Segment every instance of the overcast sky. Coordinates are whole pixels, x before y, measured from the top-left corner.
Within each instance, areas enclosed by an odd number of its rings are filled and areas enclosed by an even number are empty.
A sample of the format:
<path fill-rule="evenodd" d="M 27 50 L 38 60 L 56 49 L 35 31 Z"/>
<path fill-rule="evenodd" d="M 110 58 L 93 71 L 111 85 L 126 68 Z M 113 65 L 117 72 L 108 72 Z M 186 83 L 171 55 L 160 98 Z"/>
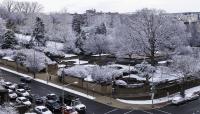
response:
<path fill-rule="evenodd" d="M 60 11 L 65 8 L 69 12 L 73 13 L 76 12 L 81 13 L 85 12 L 85 10 L 94 8 L 98 11 L 102 11 L 109 12 L 107 11 L 114 12 L 121 12 L 119 13 L 133 12 L 139 9 L 147 7 L 148 8 L 152 8 L 163 9 L 170 13 L 175 12 L 199 12 L 200 10 L 200 0 L 15 0 L 18 1 L 36 1 L 43 5 L 44 7 L 44 12 L 49 12 Z M 0 0 L 1 1 L 3 1 L 4 0 Z"/>

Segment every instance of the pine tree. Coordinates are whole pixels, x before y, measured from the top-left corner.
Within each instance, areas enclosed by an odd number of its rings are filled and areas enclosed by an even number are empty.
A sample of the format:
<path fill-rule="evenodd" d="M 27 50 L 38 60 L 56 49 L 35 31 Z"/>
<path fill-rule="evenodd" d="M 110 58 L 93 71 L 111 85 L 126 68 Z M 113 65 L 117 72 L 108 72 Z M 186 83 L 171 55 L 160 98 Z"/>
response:
<path fill-rule="evenodd" d="M 101 34 L 106 35 L 107 31 L 106 27 L 104 23 L 103 22 L 100 26 L 96 27 L 96 34 Z"/>
<path fill-rule="evenodd" d="M 35 26 L 33 31 L 33 35 L 32 35 L 34 39 L 33 42 L 37 43 L 34 45 L 41 46 L 45 46 L 45 27 L 43 22 L 41 18 L 37 17 L 36 20 Z"/>
<path fill-rule="evenodd" d="M 3 40 L 2 49 L 14 48 L 15 46 L 16 44 L 17 46 L 17 43 L 14 32 L 12 30 L 8 30 L 3 36 Z"/>
<path fill-rule="evenodd" d="M 8 19 L 6 24 L 6 28 L 12 30 L 12 31 L 16 31 L 16 25 L 14 21 L 10 19 Z"/>
<path fill-rule="evenodd" d="M 84 16 L 82 15 L 77 14 L 73 17 L 72 24 L 72 29 L 78 34 L 82 33 L 81 32 L 81 26 L 83 26 L 85 22 Z"/>

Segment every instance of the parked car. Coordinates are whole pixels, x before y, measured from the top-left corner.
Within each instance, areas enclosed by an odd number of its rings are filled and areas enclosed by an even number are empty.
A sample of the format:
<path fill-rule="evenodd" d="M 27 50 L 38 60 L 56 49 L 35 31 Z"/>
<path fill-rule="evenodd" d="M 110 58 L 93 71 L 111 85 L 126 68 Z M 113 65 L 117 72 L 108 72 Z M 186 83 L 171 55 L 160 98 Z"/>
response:
<path fill-rule="evenodd" d="M 74 108 L 80 113 L 85 113 L 86 111 L 86 106 L 81 102 L 79 98 L 74 96 L 68 95 L 65 94 L 64 97 L 64 103 L 68 106 L 70 106 Z M 63 101 L 63 97 L 61 95 L 60 97 L 60 101 Z"/>
<path fill-rule="evenodd" d="M 13 84 L 10 82 L 4 82 L 3 86 L 7 89 L 9 89 L 9 85 L 10 86 Z"/>
<path fill-rule="evenodd" d="M 28 97 L 30 101 L 35 103 L 37 105 L 43 105 L 44 103 L 44 99 L 43 98 L 36 94 L 32 94 Z"/>
<path fill-rule="evenodd" d="M 14 91 L 10 91 L 8 94 L 8 97 L 12 100 L 17 98 L 18 97 L 16 93 Z"/>
<path fill-rule="evenodd" d="M 34 108 L 34 112 L 36 112 L 38 114 L 52 114 L 52 113 L 49 109 L 44 106 L 37 106 Z"/>
<path fill-rule="evenodd" d="M 8 86 L 9 89 L 14 90 L 17 88 L 17 84 L 10 84 L 12 85 Z"/>
<path fill-rule="evenodd" d="M 199 98 L 199 95 L 194 93 L 187 93 L 185 97 L 187 101 L 191 101 L 196 100 Z"/>
<path fill-rule="evenodd" d="M 25 90 L 23 89 L 17 89 L 16 92 L 19 96 L 27 97 L 31 95 Z"/>
<path fill-rule="evenodd" d="M 187 100 L 181 96 L 175 96 L 172 100 L 172 104 L 175 105 L 179 105 L 184 103 L 188 101 Z"/>
<path fill-rule="evenodd" d="M 22 77 L 21 76 L 20 81 L 26 83 L 31 83 L 31 82 L 33 78 L 31 77 Z"/>
<path fill-rule="evenodd" d="M 64 111 L 64 114 L 78 114 L 78 113 L 73 107 L 67 106 L 63 108 L 62 111 Z"/>
<path fill-rule="evenodd" d="M 22 83 L 18 84 L 18 89 L 25 89 L 26 91 L 30 91 L 32 89 L 25 83 Z"/>
<path fill-rule="evenodd" d="M 49 93 L 46 97 L 47 100 L 52 100 L 58 102 L 59 102 L 59 98 L 56 94 L 52 93 L 50 95 Z"/>
<path fill-rule="evenodd" d="M 20 104 L 28 106 L 31 106 L 31 103 L 27 98 L 23 97 L 18 97 L 17 99 L 16 97 L 16 101 L 19 105 Z"/>
<path fill-rule="evenodd" d="M 52 100 L 48 100 L 45 105 L 45 106 L 53 112 L 57 112 L 61 111 L 61 105 L 56 101 Z"/>

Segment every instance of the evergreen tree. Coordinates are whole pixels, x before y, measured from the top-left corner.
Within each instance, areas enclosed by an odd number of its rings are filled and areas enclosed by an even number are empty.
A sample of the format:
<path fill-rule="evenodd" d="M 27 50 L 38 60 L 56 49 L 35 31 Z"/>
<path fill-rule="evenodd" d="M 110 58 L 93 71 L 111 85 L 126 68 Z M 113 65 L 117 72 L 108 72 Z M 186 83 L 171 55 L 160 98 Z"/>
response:
<path fill-rule="evenodd" d="M 103 22 L 100 26 L 96 27 L 96 34 L 101 34 L 106 35 L 107 31 L 106 27 L 104 23 Z"/>
<path fill-rule="evenodd" d="M 17 43 L 14 32 L 10 30 L 8 30 L 3 36 L 3 40 L 2 49 L 14 48 L 15 46 L 16 44 L 17 46 Z"/>
<path fill-rule="evenodd" d="M 72 29 L 78 34 L 82 33 L 81 32 L 81 26 L 84 25 L 85 22 L 83 21 L 85 21 L 84 16 L 77 14 L 73 17 L 72 24 Z"/>
<path fill-rule="evenodd" d="M 8 19 L 6 24 L 6 28 L 12 30 L 12 31 L 16 31 L 16 26 L 15 22 L 11 19 Z"/>
<path fill-rule="evenodd" d="M 36 21 L 32 36 L 33 36 L 34 39 L 32 39 L 32 43 L 33 41 L 35 45 L 40 46 L 45 46 L 45 27 L 43 22 L 41 18 L 37 17 L 36 16 Z"/>

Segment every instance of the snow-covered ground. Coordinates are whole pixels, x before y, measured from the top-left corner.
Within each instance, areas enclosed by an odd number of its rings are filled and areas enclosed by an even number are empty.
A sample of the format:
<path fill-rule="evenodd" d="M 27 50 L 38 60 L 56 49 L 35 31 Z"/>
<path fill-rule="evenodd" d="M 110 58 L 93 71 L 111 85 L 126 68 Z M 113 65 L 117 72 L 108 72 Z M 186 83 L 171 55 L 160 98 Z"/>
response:
<path fill-rule="evenodd" d="M 65 54 L 65 56 L 64 54 L 65 58 L 77 57 L 77 55 L 73 54 Z"/>
<path fill-rule="evenodd" d="M 51 41 L 47 41 L 46 43 L 46 47 L 49 49 L 55 48 L 53 49 L 59 50 L 59 51 L 64 49 L 64 43 L 57 42 Z"/>

